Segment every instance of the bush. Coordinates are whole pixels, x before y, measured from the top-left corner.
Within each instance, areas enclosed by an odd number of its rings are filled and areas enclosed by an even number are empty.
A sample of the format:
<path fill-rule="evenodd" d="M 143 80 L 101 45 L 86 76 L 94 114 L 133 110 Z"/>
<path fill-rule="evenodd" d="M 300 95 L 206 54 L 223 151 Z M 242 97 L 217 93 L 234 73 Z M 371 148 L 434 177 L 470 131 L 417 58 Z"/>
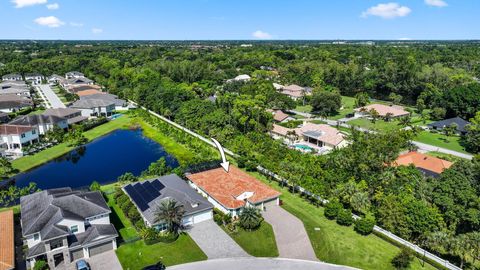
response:
<path fill-rule="evenodd" d="M 339 225 L 348 226 L 352 225 L 354 220 L 353 219 L 351 210 L 343 209 L 339 211 L 337 217 L 337 222 Z"/>
<path fill-rule="evenodd" d="M 145 225 L 143 220 L 141 219 L 137 220 L 134 224 L 134 225 L 137 230 L 141 230 L 141 229 L 145 228 Z"/>
<path fill-rule="evenodd" d="M 336 218 L 339 212 L 343 207 L 341 203 L 337 201 L 331 201 L 325 205 L 325 207 L 324 214 L 327 218 L 332 220 Z"/>
<path fill-rule="evenodd" d="M 45 270 L 49 269 L 49 267 L 46 261 L 42 260 L 37 260 L 34 265 L 33 270 Z"/>
<path fill-rule="evenodd" d="M 375 224 L 375 220 L 373 216 L 369 215 L 364 218 L 360 219 L 355 222 L 355 232 L 356 230 L 359 234 L 366 235 L 367 235 L 373 232 L 373 229 Z"/>
<path fill-rule="evenodd" d="M 97 181 L 93 181 L 89 188 L 90 191 L 99 191 L 101 190 L 101 186 Z"/>
<path fill-rule="evenodd" d="M 405 269 L 409 267 L 414 257 L 411 250 L 409 249 L 404 248 L 400 253 L 393 258 L 391 262 L 395 269 Z"/>
<path fill-rule="evenodd" d="M 259 210 L 259 209 L 252 207 L 245 207 L 241 212 L 239 216 L 239 225 L 243 228 L 247 230 L 251 230 L 255 229 L 259 227 L 263 219 Z"/>
<path fill-rule="evenodd" d="M 131 221 L 134 223 L 140 219 L 140 215 L 136 207 L 132 205 L 131 205 L 129 209 L 128 208 L 128 212 L 127 216 L 131 219 Z"/>
<path fill-rule="evenodd" d="M 117 178 L 117 181 L 120 182 L 134 182 L 138 181 L 138 178 L 131 173 L 130 172 L 126 172 L 128 173 L 125 173 Z"/>

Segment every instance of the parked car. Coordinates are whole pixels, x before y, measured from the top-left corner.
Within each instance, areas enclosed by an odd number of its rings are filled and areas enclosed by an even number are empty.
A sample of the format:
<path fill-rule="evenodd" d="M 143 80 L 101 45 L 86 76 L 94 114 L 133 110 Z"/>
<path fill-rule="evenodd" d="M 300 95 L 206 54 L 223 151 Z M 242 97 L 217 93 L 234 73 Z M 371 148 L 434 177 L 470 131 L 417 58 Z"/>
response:
<path fill-rule="evenodd" d="M 82 259 L 76 262 L 76 269 L 79 270 L 91 270 L 91 269 L 89 265 L 85 260 Z"/>
<path fill-rule="evenodd" d="M 143 270 L 165 270 L 166 268 L 166 267 L 162 262 L 158 262 L 157 264 L 144 267 Z"/>

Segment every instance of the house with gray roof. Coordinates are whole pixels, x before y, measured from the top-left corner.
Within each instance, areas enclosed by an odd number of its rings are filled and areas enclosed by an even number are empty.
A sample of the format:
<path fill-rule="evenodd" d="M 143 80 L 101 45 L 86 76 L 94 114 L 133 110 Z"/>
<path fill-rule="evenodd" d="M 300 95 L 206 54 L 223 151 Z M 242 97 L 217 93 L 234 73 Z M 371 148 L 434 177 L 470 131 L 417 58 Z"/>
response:
<path fill-rule="evenodd" d="M 37 85 L 41 84 L 45 77 L 41 74 L 37 73 L 26 73 L 25 76 L 25 81 L 29 82 L 33 85 Z"/>
<path fill-rule="evenodd" d="M 445 127 L 452 126 L 452 125 L 456 127 L 456 133 L 460 135 L 464 135 L 467 131 L 466 131 L 465 127 L 471 123 L 459 117 L 454 117 L 456 118 L 452 118 L 439 121 L 428 124 L 427 127 L 433 130 L 435 130 L 442 131 Z"/>
<path fill-rule="evenodd" d="M 55 116 L 63 118 L 67 120 L 68 125 L 78 124 L 88 119 L 89 118 L 81 115 L 81 110 L 79 110 L 71 108 L 49 108 L 44 111 L 43 115 L 50 116 Z"/>
<path fill-rule="evenodd" d="M 70 71 L 72 72 L 67 72 L 65 75 L 65 77 L 66 79 L 79 78 L 85 77 L 83 73 L 76 71 Z"/>
<path fill-rule="evenodd" d="M 64 268 L 74 261 L 81 258 L 88 258 L 107 251 L 116 249 L 117 245 L 116 240 L 118 234 L 115 228 L 110 222 L 109 215 L 111 211 L 100 192 L 86 192 L 74 191 L 70 188 L 57 188 L 43 191 L 21 197 L 20 202 L 22 236 L 27 247 L 26 256 L 27 266 L 33 267 L 36 261 L 41 259 L 46 261 L 51 269 Z"/>
<path fill-rule="evenodd" d="M 80 97 L 80 100 L 85 99 L 83 100 L 94 99 L 100 99 L 113 102 L 115 105 L 115 109 L 116 111 L 127 110 L 129 109 L 129 104 L 126 100 L 120 99 L 115 95 L 107 93 L 104 93 L 100 94 L 95 94 L 83 96 Z"/>
<path fill-rule="evenodd" d="M 136 207 L 143 219 L 146 226 L 155 228 L 161 231 L 167 229 L 167 225 L 164 222 L 156 220 L 156 216 L 155 212 L 162 202 L 169 200 L 174 200 L 182 206 L 185 213 L 181 223 L 185 226 L 191 226 L 213 218 L 213 205 L 188 185 L 185 181 L 175 174 L 173 174 L 157 178 L 125 185 L 122 189 L 131 200 Z"/>
<path fill-rule="evenodd" d="M 61 76 L 56 74 L 53 74 L 47 78 L 47 81 L 48 83 L 53 85 L 54 84 L 59 84 L 67 79 L 65 79 L 65 78 Z"/>
<path fill-rule="evenodd" d="M 5 81 L 19 81 L 23 80 L 22 75 L 18 74 L 7 74 L 3 76 L 2 75 L 2 80 Z"/>
<path fill-rule="evenodd" d="M 66 118 L 61 117 L 54 115 L 35 114 L 33 115 L 26 115 L 20 116 L 11 121 L 9 124 L 21 126 L 35 126 L 38 130 L 40 135 L 44 135 L 48 131 L 52 129 L 56 126 L 62 129 L 68 129 L 68 122 Z"/>
<path fill-rule="evenodd" d="M 111 116 L 115 111 L 115 102 L 109 100 L 101 99 L 80 99 L 73 103 L 70 107 L 71 108 L 77 109 L 81 111 L 81 115 L 85 117 Z"/>
<path fill-rule="evenodd" d="M 0 112 L 4 112 L 9 113 L 19 111 L 28 108 L 33 107 L 33 102 L 31 98 L 29 97 L 21 96 L 14 94 L 2 94 L 4 95 L 0 95 Z"/>

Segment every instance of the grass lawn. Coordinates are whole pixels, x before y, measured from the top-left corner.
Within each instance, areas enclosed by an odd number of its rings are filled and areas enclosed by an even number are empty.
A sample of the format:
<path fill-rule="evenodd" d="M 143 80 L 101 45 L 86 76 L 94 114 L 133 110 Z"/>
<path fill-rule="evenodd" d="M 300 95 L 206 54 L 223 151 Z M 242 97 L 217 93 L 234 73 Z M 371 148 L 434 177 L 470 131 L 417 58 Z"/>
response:
<path fill-rule="evenodd" d="M 398 125 L 398 121 L 393 120 L 388 122 L 386 122 L 383 120 L 379 119 L 374 123 L 372 123 L 369 119 L 365 118 L 359 118 L 347 122 L 347 124 L 364 128 L 371 130 L 383 131 L 387 131 L 398 130 L 402 128 L 402 126 Z"/>
<path fill-rule="evenodd" d="M 341 110 L 339 110 L 338 114 L 328 117 L 329 119 L 336 120 L 346 117 L 346 115 L 354 112 L 355 100 L 355 98 L 346 96 L 342 96 L 342 106 Z"/>
<path fill-rule="evenodd" d="M 270 224 L 264 221 L 263 221 L 261 225 L 257 230 L 251 231 L 246 231 L 238 226 L 238 231 L 234 233 L 231 232 L 223 226 L 220 226 L 223 230 L 249 254 L 256 257 L 277 257 L 279 255 L 273 230 Z"/>
<path fill-rule="evenodd" d="M 438 133 L 432 133 L 428 131 L 423 131 L 419 133 L 419 135 L 413 140 L 423 143 L 443 148 L 463 153 L 468 153 L 462 145 L 460 145 L 460 137 L 458 136 L 451 136 L 447 138 L 445 135 Z"/>
<path fill-rule="evenodd" d="M 310 113 L 312 109 L 312 106 L 310 105 L 300 105 L 302 106 L 298 106 L 294 109 L 297 111 L 305 113 Z"/>
<path fill-rule="evenodd" d="M 425 153 L 430 156 L 436 157 L 442 159 L 452 162 L 457 162 L 465 159 L 455 156 L 448 154 L 443 153 L 434 151 L 432 151 L 430 152 Z"/>
<path fill-rule="evenodd" d="M 322 261 L 330 263 L 352 266 L 363 269 L 394 269 L 390 262 L 394 256 L 400 252 L 400 248 L 386 241 L 375 235 L 362 236 L 354 231 L 353 226 L 348 227 L 340 226 L 334 221 L 329 220 L 325 218 L 321 207 L 316 207 L 298 196 L 291 194 L 285 189 L 280 188 L 276 182 L 270 182 L 257 172 L 253 175 L 283 193 L 281 197 L 283 203 L 282 207 L 299 218 L 303 222 L 313 247 L 318 258 Z M 415 258 L 409 269 L 436 269 L 432 266 L 427 264 L 423 268 L 419 259 Z M 318 228 L 321 230 L 314 230 Z"/>
<path fill-rule="evenodd" d="M 138 241 L 131 243 L 121 245 L 116 251 L 117 256 L 124 270 L 136 270 L 141 269 L 146 266 L 154 264 L 161 261 L 167 266 L 192 262 L 206 260 L 207 256 L 203 252 L 191 238 L 188 234 L 181 234 L 175 242 L 166 244 L 164 243 L 159 243 L 147 246 L 143 241 Z"/>
<path fill-rule="evenodd" d="M 124 241 L 138 237 L 138 233 L 131 222 L 124 214 L 120 207 L 115 203 L 114 198 L 114 193 L 106 194 L 107 199 L 107 203 L 112 211 L 110 215 L 110 220 L 117 230 Z M 104 190 L 103 186 L 101 190 Z"/>
<path fill-rule="evenodd" d="M 62 143 L 46 149 L 35 154 L 30 156 L 26 156 L 12 161 L 12 166 L 20 172 L 26 171 L 42 164 L 60 156 L 72 150 L 74 147 L 69 147 L 67 143 Z M 121 117 L 87 131 L 84 134 L 86 138 L 90 141 L 98 137 L 102 136 L 111 132 L 117 129 L 124 128 L 128 127 L 131 123 L 131 119 L 127 114 Z"/>

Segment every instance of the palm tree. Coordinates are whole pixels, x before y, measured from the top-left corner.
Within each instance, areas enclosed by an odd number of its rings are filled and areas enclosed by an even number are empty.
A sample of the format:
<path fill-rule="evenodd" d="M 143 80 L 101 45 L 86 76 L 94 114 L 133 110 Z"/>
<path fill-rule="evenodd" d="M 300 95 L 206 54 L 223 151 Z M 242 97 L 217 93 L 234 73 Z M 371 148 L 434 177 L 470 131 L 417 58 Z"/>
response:
<path fill-rule="evenodd" d="M 169 199 L 162 202 L 157 208 L 155 212 L 155 223 L 163 222 L 167 224 L 169 232 L 176 234 L 181 227 L 183 217 L 185 213 L 183 206 L 179 204 L 173 199 Z"/>
<path fill-rule="evenodd" d="M 411 119 L 410 115 L 409 115 L 399 118 L 399 122 L 398 125 L 400 125 L 404 127 L 410 126 L 411 124 Z"/>
<path fill-rule="evenodd" d="M 241 227 L 245 229 L 250 230 L 257 228 L 260 224 L 262 220 L 262 217 L 260 213 L 259 209 L 252 207 L 244 207 L 239 217 L 239 223 Z"/>

